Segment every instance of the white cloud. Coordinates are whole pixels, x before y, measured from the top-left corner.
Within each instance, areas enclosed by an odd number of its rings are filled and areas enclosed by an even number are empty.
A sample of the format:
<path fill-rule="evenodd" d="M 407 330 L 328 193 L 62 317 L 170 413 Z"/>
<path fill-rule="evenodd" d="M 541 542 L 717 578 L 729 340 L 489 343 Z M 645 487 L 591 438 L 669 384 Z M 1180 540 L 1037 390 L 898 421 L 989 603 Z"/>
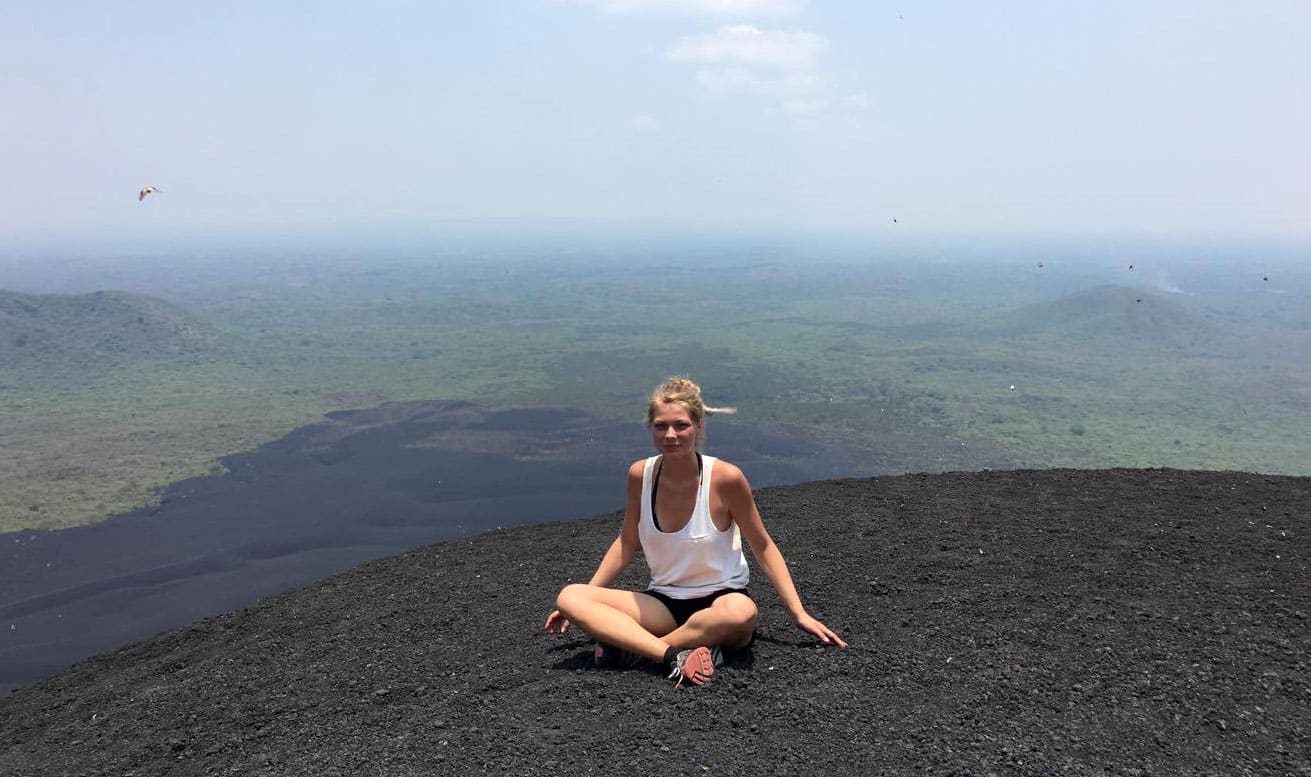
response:
<path fill-rule="evenodd" d="M 576 0 L 577 4 L 610 12 L 635 12 L 648 10 L 686 12 L 726 16 L 781 15 L 798 13 L 804 0 Z"/>
<path fill-rule="evenodd" d="M 841 110 L 854 113 L 869 108 L 870 100 L 864 93 L 841 95 L 832 75 L 819 66 L 830 45 L 826 36 L 803 30 L 767 29 L 748 23 L 725 25 L 713 32 L 682 36 L 666 47 L 665 58 L 672 63 L 695 66 L 695 81 L 706 92 L 714 95 L 747 94 L 765 97 L 772 105 L 768 112 L 790 116 L 800 122 L 814 124 L 817 119 Z M 652 10 L 675 10 L 727 15 L 798 13 L 806 0 L 572 0 L 575 4 L 612 12 Z M 658 125 L 636 117 L 631 126 L 640 131 L 649 132 L 658 129 Z"/>
<path fill-rule="evenodd" d="M 818 34 L 802 31 L 763 30 L 748 24 L 725 26 L 715 33 L 682 37 L 666 51 L 667 58 L 675 62 L 721 64 L 725 63 L 755 67 L 767 67 L 786 70 L 799 70 L 811 67 L 828 46 L 828 39 Z"/>
<path fill-rule="evenodd" d="M 698 85 L 711 94 L 747 93 L 773 98 L 771 113 L 788 115 L 805 124 L 814 125 L 816 119 L 832 113 L 835 108 L 865 109 L 870 103 L 865 94 L 852 94 L 839 100 L 832 76 L 819 67 L 819 61 L 828 48 L 828 41 L 824 36 L 804 31 L 763 30 L 750 24 L 724 26 L 715 33 L 682 37 L 667 48 L 666 57 L 672 62 L 698 65 L 695 75 Z"/>

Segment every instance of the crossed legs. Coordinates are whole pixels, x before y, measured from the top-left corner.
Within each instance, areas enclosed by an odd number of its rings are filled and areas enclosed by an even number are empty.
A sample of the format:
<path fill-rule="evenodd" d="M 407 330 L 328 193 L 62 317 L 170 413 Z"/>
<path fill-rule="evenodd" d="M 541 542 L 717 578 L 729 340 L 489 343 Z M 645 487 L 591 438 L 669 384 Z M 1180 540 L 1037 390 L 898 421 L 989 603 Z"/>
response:
<path fill-rule="evenodd" d="M 626 591 L 582 584 L 572 584 L 562 589 L 555 603 L 562 614 L 596 640 L 637 653 L 657 662 L 662 661 L 668 647 L 680 649 L 716 645 L 727 648 L 737 648 L 748 644 L 756 626 L 758 611 L 753 601 L 742 593 L 730 593 L 719 597 L 707 608 L 694 613 L 683 625 L 678 625 L 666 607 L 656 598 L 640 592 Z"/>

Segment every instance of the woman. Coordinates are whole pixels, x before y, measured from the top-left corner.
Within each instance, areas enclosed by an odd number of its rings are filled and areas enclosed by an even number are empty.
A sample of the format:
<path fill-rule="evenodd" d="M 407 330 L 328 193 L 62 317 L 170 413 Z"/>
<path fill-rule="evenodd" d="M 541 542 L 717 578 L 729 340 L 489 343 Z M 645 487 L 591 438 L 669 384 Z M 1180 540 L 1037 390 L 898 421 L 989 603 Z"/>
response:
<path fill-rule="evenodd" d="M 564 634 L 573 622 L 597 641 L 595 656 L 598 666 L 631 666 L 644 658 L 667 664 L 677 687 L 684 679 L 698 686 L 709 680 L 725 649 L 745 647 L 754 640 L 758 611 L 747 591 L 748 567 L 740 545 L 744 535 L 757 561 L 773 585 L 796 626 L 828 644 L 847 645 L 833 631 L 807 613 L 800 600 L 783 557 L 763 525 L 746 478 L 737 466 L 700 453 L 707 413 L 733 411 L 705 407 L 699 387 L 689 379 L 674 377 L 654 389 L 648 404 L 647 420 L 658 455 L 633 463 L 628 472 L 626 510 L 622 530 L 606 552 L 589 584 L 570 584 L 561 591 L 544 626 Z M 633 559 L 640 546 L 652 573 L 650 587 L 641 593 L 608 587 Z"/>

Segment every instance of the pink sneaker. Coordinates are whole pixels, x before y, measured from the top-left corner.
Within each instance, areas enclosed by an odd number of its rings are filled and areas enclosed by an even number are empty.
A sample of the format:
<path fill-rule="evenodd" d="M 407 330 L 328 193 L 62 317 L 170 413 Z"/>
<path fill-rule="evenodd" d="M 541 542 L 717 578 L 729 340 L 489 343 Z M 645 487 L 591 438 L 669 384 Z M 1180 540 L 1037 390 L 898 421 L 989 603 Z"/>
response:
<path fill-rule="evenodd" d="M 675 682 L 675 688 L 679 688 L 685 679 L 693 685 L 702 685 L 709 681 L 714 674 L 715 664 L 713 655 L 710 649 L 704 646 L 693 649 L 684 650 L 678 653 L 673 663 L 668 679 Z"/>

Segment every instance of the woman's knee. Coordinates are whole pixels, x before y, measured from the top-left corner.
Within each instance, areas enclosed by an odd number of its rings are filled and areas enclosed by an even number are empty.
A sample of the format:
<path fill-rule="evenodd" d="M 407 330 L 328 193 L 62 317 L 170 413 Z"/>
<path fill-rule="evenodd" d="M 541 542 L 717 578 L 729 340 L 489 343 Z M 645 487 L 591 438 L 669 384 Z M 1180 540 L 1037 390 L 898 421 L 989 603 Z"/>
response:
<path fill-rule="evenodd" d="M 590 585 L 578 583 L 573 583 L 564 587 L 556 597 L 556 608 L 566 615 L 570 615 L 580 603 L 584 603 L 588 600 Z"/>
<path fill-rule="evenodd" d="M 758 616 L 758 609 L 753 600 L 744 594 L 735 593 L 726 595 L 715 601 L 716 608 L 720 610 L 725 623 L 735 629 L 749 632 L 756 627 Z"/>
<path fill-rule="evenodd" d="M 573 605 L 578 599 L 578 583 L 570 583 L 556 594 L 556 609 L 568 616 L 570 609 L 573 609 Z"/>
<path fill-rule="evenodd" d="M 696 622 L 704 627 L 710 628 L 730 638 L 743 634 L 750 634 L 756 626 L 758 612 L 753 600 L 742 594 L 735 593 L 722 596 L 715 600 L 712 606 L 693 615 Z"/>

